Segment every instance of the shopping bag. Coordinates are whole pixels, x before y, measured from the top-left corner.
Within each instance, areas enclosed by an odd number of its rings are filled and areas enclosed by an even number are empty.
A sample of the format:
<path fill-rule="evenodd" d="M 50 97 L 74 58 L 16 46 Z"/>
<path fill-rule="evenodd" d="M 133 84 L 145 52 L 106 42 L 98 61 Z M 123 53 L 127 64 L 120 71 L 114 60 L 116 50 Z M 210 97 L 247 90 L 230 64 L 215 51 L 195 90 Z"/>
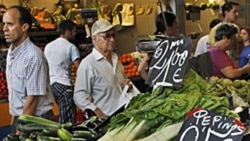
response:
<path fill-rule="evenodd" d="M 128 93 L 129 86 L 127 85 L 125 85 L 122 91 L 122 92 L 119 103 L 119 107 L 125 106 L 126 108 L 128 104 L 133 97 L 138 95 L 139 93 L 140 95 L 140 92 L 134 84 L 132 82 L 132 87 L 133 87 Z"/>

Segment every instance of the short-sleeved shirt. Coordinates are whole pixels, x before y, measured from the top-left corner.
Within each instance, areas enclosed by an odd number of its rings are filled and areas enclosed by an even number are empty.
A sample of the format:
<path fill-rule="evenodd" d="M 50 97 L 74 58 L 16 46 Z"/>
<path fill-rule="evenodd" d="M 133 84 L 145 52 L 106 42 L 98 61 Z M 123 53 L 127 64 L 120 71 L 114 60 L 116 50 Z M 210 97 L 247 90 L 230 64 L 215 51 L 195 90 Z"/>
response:
<path fill-rule="evenodd" d="M 23 107 L 28 95 L 40 96 L 39 97 L 37 105 L 34 115 L 39 116 L 47 112 L 52 109 L 53 105 L 53 97 L 50 89 L 49 80 L 49 73 L 47 61 L 42 51 L 27 38 L 22 44 L 17 47 L 18 48 L 13 49 L 12 44 L 8 51 L 7 58 L 6 73 L 7 83 L 8 81 L 9 98 L 8 96 L 10 111 L 11 115 L 16 116 L 20 116 L 23 112 Z"/>
<path fill-rule="evenodd" d="M 63 38 L 60 37 L 55 40 L 47 44 L 45 48 L 44 53 L 47 59 L 49 64 L 50 80 L 51 82 L 49 83 L 54 84 L 52 83 L 57 82 L 66 85 L 72 85 L 71 80 L 70 70 L 70 66 L 74 60 L 81 58 L 80 57 L 79 52 L 76 46 L 67 40 Z"/>
<path fill-rule="evenodd" d="M 228 66 L 233 66 L 233 68 L 237 68 L 234 63 L 229 57 L 225 51 L 221 50 L 214 46 L 211 46 L 210 51 L 211 59 L 213 70 L 213 75 L 218 77 L 221 78 L 225 78 L 225 77 L 221 71 L 221 69 L 222 69 Z"/>
<path fill-rule="evenodd" d="M 249 56 L 250 58 L 249 54 L 250 56 L 250 45 L 246 46 L 245 46 L 242 51 L 239 58 L 239 66 L 242 67 L 246 65 L 249 61 Z"/>
<path fill-rule="evenodd" d="M 239 36 L 240 30 L 238 26 L 239 25 L 237 25 L 233 23 L 232 23 L 223 22 L 219 23 L 210 30 L 209 35 L 209 44 L 211 45 L 215 43 L 216 30 L 219 29 L 217 28 L 224 24 L 226 24 L 234 26 L 236 29 L 237 27 L 237 31 L 236 38 L 234 38 L 230 46 L 228 47 L 227 51 L 230 58 L 233 59 L 233 60 L 238 62 L 239 57 L 238 59 L 240 53 L 239 52 L 238 48 L 239 46 Z"/>
<path fill-rule="evenodd" d="M 112 60 L 113 64 L 111 65 L 104 56 L 100 53 L 94 48 L 92 52 L 82 60 L 77 71 L 77 76 L 75 86 L 74 96 L 74 100 L 77 106 L 82 110 L 90 109 L 94 111 L 97 108 L 101 109 L 104 113 L 109 116 L 115 111 L 119 108 L 119 101 L 121 96 L 122 90 L 121 84 L 124 82 L 125 77 L 123 65 L 118 61 L 118 57 L 114 52 L 112 55 Z"/>
<path fill-rule="evenodd" d="M 195 52 L 194 56 L 198 56 L 199 55 L 207 52 L 209 48 L 209 35 L 208 34 L 203 36 L 198 40 L 197 45 L 195 51 Z"/>

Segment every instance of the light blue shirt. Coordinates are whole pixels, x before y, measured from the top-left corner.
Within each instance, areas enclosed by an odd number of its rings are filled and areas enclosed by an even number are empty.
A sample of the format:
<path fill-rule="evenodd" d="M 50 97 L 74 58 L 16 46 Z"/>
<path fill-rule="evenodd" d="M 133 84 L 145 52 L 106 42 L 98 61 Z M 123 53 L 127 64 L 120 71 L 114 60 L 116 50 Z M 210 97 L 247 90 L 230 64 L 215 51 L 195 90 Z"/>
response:
<path fill-rule="evenodd" d="M 54 84 L 52 83 L 57 82 L 68 86 L 72 85 L 71 80 L 70 70 L 70 66 L 74 60 L 81 58 L 80 57 L 79 52 L 75 45 L 63 38 L 60 37 L 55 40 L 47 44 L 45 48 L 44 53 L 47 59 L 49 64 L 50 80 L 51 84 Z"/>
<path fill-rule="evenodd" d="M 6 72 L 6 76 L 8 84 L 9 95 L 8 100 L 9 100 L 10 114 L 14 116 L 20 116 L 23 112 L 23 107 L 28 95 L 40 96 L 37 105 L 37 107 L 34 114 L 38 116 L 44 114 L 48 111 L 52 109 L 53 105 L 53 97 L 50 89 L 49 82 L 49 76 L 47 60 L 39 48 L 31 42 L 29 38 L 28 38 L 20 45 L 14 50 L 12 44 L 8 51 L 7 59 Z"/>
<path fill-rule="evenodd" d="M 86 109 L 90 109 L 94 111 L 98 107 L 105 114 L 109 116 L 119 107 L 119 102 L 122 91 L 121 85 L 124 81 L 125 77 L 123 65 L 118 61 L 118 57 L 114 52 L 112 55 L 112 59 L 113 65 L 110 64 L 105 57 L 94 48 L 92 52 L 82 60 L 78 69 L 77 74 L 75 86 L 74 97 L 75 104 L 83 111 Z"/>

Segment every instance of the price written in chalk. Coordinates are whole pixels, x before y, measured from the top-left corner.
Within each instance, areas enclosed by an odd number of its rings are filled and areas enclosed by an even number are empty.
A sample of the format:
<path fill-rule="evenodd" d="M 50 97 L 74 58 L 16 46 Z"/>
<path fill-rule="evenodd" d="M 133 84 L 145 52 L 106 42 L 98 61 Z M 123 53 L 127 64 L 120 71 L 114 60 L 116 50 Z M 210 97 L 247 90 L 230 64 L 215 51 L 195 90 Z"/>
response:
<path fill-rule="evenodd" d="M 186 120 L 185 121 L 177 137 L 177 141 L 190 141 L 190 139 L 193 141 L 238 141 L 242 139 L 243 135 L 243 133 L 245 129 L 242 124 L 237 124 L 241 122 L 235 119 L 228 117 L 224 115 L 220 115 L 213 112 L 202 109 L 195 112 Z"/>
<path fill-rule="evenodd" d="M 189 57 L 190 57 L 191 47 L 192 49 L 191 39 L 186 37 L 180 37 L 178 38 L 167 38 L 162 41 L 158 46 L 150 63 L 149 74 L 146 83 L 153 85 L 157 85 L 175 87 L 179 87 L 182 83 L 185 72 Z"/>

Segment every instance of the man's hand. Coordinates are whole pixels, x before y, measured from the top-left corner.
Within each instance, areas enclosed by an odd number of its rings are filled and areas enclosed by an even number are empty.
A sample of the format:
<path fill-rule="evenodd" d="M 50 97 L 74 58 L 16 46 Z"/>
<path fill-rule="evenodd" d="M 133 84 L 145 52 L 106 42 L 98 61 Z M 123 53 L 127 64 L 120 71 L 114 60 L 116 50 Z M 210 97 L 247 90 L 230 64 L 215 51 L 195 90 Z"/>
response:
<path fill-rule="evenodd" d="M 16 131 L 16 135 L 21 135 L 23 133 L 17 129 Z"/>
<path fill-rule="evenodd" d="M 95 113 L 99 119 L 103 120 L 107 119 L 107 116 L 98 108 L 96 108 L 94 112 L 95 112 Z"/>
<path fill-rule="evenodd" d="M 132 90 L 133 86 L 132 87 L 132 83 L 130 79 L 125 79 L 124 83 L 124 87 L 126 85 L 130 86 L 129 87 L 127 92 L 130 92 L 128 91 Z"/>

